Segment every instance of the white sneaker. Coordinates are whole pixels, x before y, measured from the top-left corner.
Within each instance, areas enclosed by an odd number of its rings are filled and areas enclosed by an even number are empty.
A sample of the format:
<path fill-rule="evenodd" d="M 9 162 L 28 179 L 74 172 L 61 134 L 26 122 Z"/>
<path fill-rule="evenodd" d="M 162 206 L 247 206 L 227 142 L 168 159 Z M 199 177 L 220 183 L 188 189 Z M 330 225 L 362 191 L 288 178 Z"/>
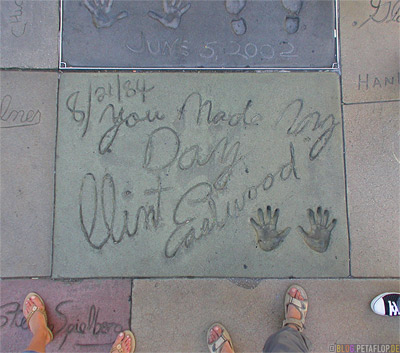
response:
<path fill-rule="evenodd" d="M 388 292 L 380 295 L 374 298 L 371 303 L 371 307 L 372 311 L 379 315 L 388 316 L 400 316 L 400 293 Z"/>

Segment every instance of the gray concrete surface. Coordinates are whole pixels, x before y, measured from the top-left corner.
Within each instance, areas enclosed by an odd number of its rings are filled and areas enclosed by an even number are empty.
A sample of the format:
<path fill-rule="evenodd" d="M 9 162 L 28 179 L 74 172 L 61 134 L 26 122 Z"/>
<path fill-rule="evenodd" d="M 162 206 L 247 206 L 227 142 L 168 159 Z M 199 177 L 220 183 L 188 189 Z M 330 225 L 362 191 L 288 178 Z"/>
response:
<path fill-rule="evenodd" d="M 282 298 L 289 283 L 301 283 L 310 295 L 310 308 L 305 332 L 314 344 L 311 352 L 346 351 L 346 344 L 396 344 L 399 349 L 399 320 L 374 315 L 369 306 L 371 299 L 385 291 L 399 291 L 399 255 L 398 103 L 398 89 L 396 75 L 398 68 L 398 25 L 384 10 L 396 15 L 399 3 L 393 0 L 341 3 L 341 34 L 344 61 L 339 76 L 309 73 L 271 74 L 237 75 L 204 75 L 204 80 L 163 72 L 152 89 L 152 81 L 134 80 L 125 73 L 110 74 L 33 71 L 33 63 L 55 68 L 57 39 L 54 33 L 59 14 L 42 10 L 57 5 L 59 1 L 35 1 L 38 10 L 27 11 L 34 2 L 19 0 L 1 3 L 1 67 L 16 67 L 26 72 L 1 70 L 0 90 L 1 190 L 0 352 L 22 352 L 31 337 L 21 311 L 23 298 L 32 289 L 43 295 L 56 336 L 48 351 L 77 352 L 107 352 L 119 329 L 131 327 L 137 338 L 137 352 L 207 351 L 204 335 L 212 322 L 221 321 L 231 332 L 236 351 L 260 351 L 267 337 L 280 327 L 283 317 Z M 286 1 L 287 10 L 276 0 L 276 9 L 257 23 L 249 6 L 257 2 L 232 1 L 222 2 L 220 25 L 226 35 L 236 38 L 233 43 L 202 46 L 177 33 L 187 27 L 195 3 L 183 16 L 177 30 L 164 27 L 155 15 L 164 13 L 161 0 L 140 18 L 149 23 L 146 32 L 131 35 L 131 48 L 144 42 L 144 53 L 138 55 L 128 49 L 133 57 L 157 52 L 158 43 L 178 58 L 185 50 L 202 49 L 202 54 L 218 64 L 229 58 L 235 65 L 256 64 L 260 53 L 274 48 L 274 56 L 266 61 L 297 63 L 298 58 L 284 56 L 303 52 L 296 45 L 310 38 L 310 25 L 320 30 L 324 16 L 311 16 L 310 2 Z M 142 270 L 154 268 L 154 261 L 164 257 L 167 236 L 160 231 L 174 224 L 170 200 L 176 203 L 190 183 L 214 179 L 222 174 L 216 186 L 223 189 L 214 201 L 217 207 L 250 191 L 245 207 L 221 229 L 199 239 L 193 238 L 170 259 L 189 272 L 197 265 L 191 262 L 194 253 L 207 251 L 206 265 L 223 277 L 236 270 L 255 273 L 251 255 L 241 261 L 247 249 L 267 258 L 261 271 L 277 278 L 136 279 L 131 257 L 143 256 Z M 102 16 L 94 19 L 83 1 L 67 1 L 80 7 L 75 37 L 86 40 L 88 48 L 98 42 L 102 55 L 116 55 L 113 48 L 127 44 L 121 40 L 139 13 L 124 14 L 119 1 L 105 1 Z M 245 116 L 263 116 L 259 126 L 229 126 L 226 121 L 207 125 L 202 114 L 200 127 L 179 118 L 184 100 L 195 86 L 200 90 L 204 102 L 210 98 L 213 112 L 222 112 L 243 118 L 246 103 L 253 100 Z M 215 146 L 215 138 L 225 136 L 250 152 L 231 166 L 234 149 L 220 150 L 206 166 L 179 169 L 175 160 L 160 177 L 162 192 L 158 195 L 157 170 L 172 155 L 176 140 L 165 128 L 156 136 L 149 134 L 164 123 L 178 133 L 181 148 L 199 145 L 180 160 L 187 168 L 197 152 L 201 158 Z M 320 254 L 327 242 L 305 242 L 296 228 L 301 225 L 309 232 L 307 208 L 312 207 L 318 217 L 317 205 L 329 210 L 329 220 L 338 219 L 326 251 Z M 257 208 L 269 205 L 280 210 L 277 231 L 292 228 L 281 243 L 277 239 L 259 243 L 248 218 L 257 218 Z M 146 210 L 160 205 L 159 234 L 153 229 L 150 211 L 147 230 L 142 208 L 137 235 L 108 241 L 100 251 L 88 244 L 100 244 L 109 227 L 120 233 L 125 210 L 129 213 L 129 231 L 134 227 L 136 213 L 142 204 Z M 200 189 L 182 202 L 175 219 L 178 223 L 188 216 L 199 219 L 186 221 L 206 230 L 207 222 L 201 224 L 206 199 Z M 278 171 L 286 162 L 289 178 L 283 183 L 278 174 L 265 194 L 249 189 L 264 171 Z M 52 262 L 54 192 L 53 172 L 58 173 L 58 193 L 64 214 L 56 215 L 56 255 Z M 308 66 L 321 57 L 320 33 L 314 33 L 305 48 Z M 332 112 L 337 123 L 330 139 L 321 135 L 328 112 Z M 53 164 L 56 118 L 59 124 L 60 151 L 56 170 Z M 167 112 L 165 119 L 132 124 L 147 113 Z M 315 160 L 306 159 L 314 142 L 328 143 Z M 282 114 L 287 99 L 303 98 L 303 109 L 297 118 L 296 103 Z M 24 25 L 29 31 L 19 38 L 10 36 L 10 25 Z M 266 28 L 265 40 L 246 40 L 255 28 Z M 88 236 L 92 226 L 95 184 L 97 188 L 97 214 L 92 236 Z M 210 25 L 200 33 L 212 42 L 218 33 Z M 320 195 L 327 195 L 340 206 L 340 210 L 319 201 Z M 80 225 L 79 195 L 82 178 L 89 171 L 82 190 L 82 221 Z M 350 250 L 346 248 L 347 229 L 343 214 L 348 206 Z M 227 264 L 235 255 L 238 263 L 223 273 L 218 264 Z M 184 116 L 195 116 L 195 102 L 188 102 Z M 237 54 L 228 55 L 240 45 L 240 53 L 249 56 L 258 48 L 252 61 Z M 347 195 L 343 184 L 343 153 L 346 157 Z M 60 276 L 81 277 L 83 273 L 97 278 L 59 280 Z M 166 273 L 172 269 L 162 263 L 152 274 Z M 111 28 L 95 29 L 94 20 L 100 27 L 115 19 Z M 358 89 L 359 74 L 368 74 L 368 91 L 364 76 Z M 73 58 L 85 55 L 85 43 Z M 287 279 L 291 275 L 307 275 L 307 279 Z M 339 81 L 343 83 L 344 103 L 340 98 Z M 260 229 L 259 240 L 272 233 Z M 321 112 L 320 127 L 314 125 L 318 115 L 314 111 Z M 227 251 L 214 250 L 227 244 L 232 247 Z M 115 188 L 115 215 L 113 219 L 113 184 Z M 176 60 L 160 54 L 167 64 Z M 333 276 L 325 279 L 312 278 L 329 273 Z M 378 104 L 350 103 L 383 100 Z M 299 179 L 294 179 L 293 164 L 294 160 Z M 293 185 L 307 186 L 294 193 Z M 59 108 L 56 112 L 56 94 L 60 94 Z M 155 249 L 159 251 L 152 257 L 143 257 Z M 299 17 L 299 31 L 289 34 L 295 27 Z M 130 277 L 105 279 L 104 275 Z M 154 136 L 145 155 L 149 137 Z M 130 113 L 130 120 L 118 125 Z M 339 106 L 344 110 L 344 126 Z M 294 159 L 289 153 L 293 143 Z M 369 20 L 360 28 L 359 22 Z M 221 113 L 215 118 L 227 118 Z"/>
<path fill-rule="evenodd" d="M 399 149 L 399 136 L 400 102 L 382 103 L 344 106 L 344 117 L 346 136 L 346 157 L 348 188 L 349 216 L 352 252 L 351 250 L 352 275 L 362 277 L 395 277 L 399 275 L 400 261 L 400 253 L 392 249 L 400 249 L 400 227 L 399 220 L 400 196 L 399 166 L 400 162 Z"/>
<path fill-rule="evenodd" d="M 283 302 L 285 293 L 290 284 L 299 284 L 305 288 L 309 297 L 309 311 L 307 315 L 305 335 L 312 341 L 312 352 L 329 352 L 332 345 L 349 344 L 400 344 L 399 336 L 400 322 L 395 318 L 382 317 L 375 314 L 369 308 L 370 300 L 383 291 L 399 291 L 399 282 L 395 280 L 312 280 L 264 280 L 250 287 L 248 282 L 246 289 L 227 280 L 150 280 L 134 281 L 131 327 L 137 338 L 137 350 L 145 352 L 167 351 L 172 352 L 207 352 L 206 335 L 208 329 L 214 322 L 220 322 L 228 329 L 233 341 L 235 352 L 261 352 L 266 339 L 281 327 L 284 316 Z"/>
<path fill-rule="evenodd" d="M 343 151 L 338 75 L 329 73 L 253 74 L 84 74 L 65 74 L 61 77 L 58 132 L 54 264 L 54 275 L 61 277 L 139 276 L 264 277 L 310 276 L 323 277 L 348 275 L 348 238 L 344 191 Z M 265 225 L 258 230 L 258 239 L 250 221 L 251 217 L 261 224 L 257 214 L 258 207 L 264 210 Z M 280 210 L 279 218 L 269 221 L 267 205 Z M 297 226 L 303 226 L 306 236 Z M 267 232 L 269 222 L 273 230 Z"/>
<path fill-rule="evenodd" d="M 400 71 L 399 38 L 400 22 L 398 10 L 398 3 L 386 0 L 377 2 L 371 1 L 356 1 L 340 0 L 341 55 L 343 78 L 343 101 L 347 103 L 384 101 L 400 99 Z"/>
<path fill-rule="evenodd" d="M 329 68 L 336 62 L 334 30 L 335 26 L 334 2 L 330 0 L 320 1 L 296 1 L 303 6 L 292 8 L 283 6 L 281 1 L 185 1 L 179 6 L 172 1 L 165 1 L 168 6 L 163 6 L 161 1 L 116 1 L 112 2 L 112 7 L 90 5 L 89 1 L 84 2 L 78 1 L 64 1 L 62 61 L 69 67 L 141 68 L 146 67 L 174 68 L 203 67 L 231 68 L 280 67 L 320 67 Z"/>
<path fill-rule="evenodd" d="M 49 276 L 51 272 L 51 259 L 53 216 L 54 155 L 56 134 L 56 108 L 58 77 L 57 73 L 21 72 L 2 71 L 0 75 L 1 81 L 1 188 L 1 243 L 0 272 L 2 277 L 35 276 Z"/>
<path fill-rule="evenodd" d="M 0 19 L 1 41 L 0 64 L 0 68 L 58 68 L 58 62 L 59 2 L 52 0 L 37 1 L 29 0 L 2 0 L 0 3 Z"/>

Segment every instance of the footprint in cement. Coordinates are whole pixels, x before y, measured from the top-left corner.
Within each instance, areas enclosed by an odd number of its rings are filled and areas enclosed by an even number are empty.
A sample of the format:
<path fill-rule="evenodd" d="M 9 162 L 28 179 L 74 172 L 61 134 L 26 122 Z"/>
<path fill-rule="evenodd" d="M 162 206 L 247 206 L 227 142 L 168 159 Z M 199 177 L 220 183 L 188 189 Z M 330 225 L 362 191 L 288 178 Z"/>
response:
<path fill-rule="evenodd" d="M 289 227 L 281 231 L 277 231 L 277 223 L 279 215 L 279 209 L 276 209 L 272 217 L 271 207 L 267 205 L 266 215 L 260 207 L 257 212 L 258 217 L 258 221 L 250 217 L 250 221 L 256 232 L 256 239 L 258 244 L 262 250 L 267 251 L 271 251 L 275 249 L 282 243 L 285 238 L 290 232 L 291 228 Z"/>
<path fill-rule="evenodd" d="M 281 0 L 282 5 L 288 13 L 289 14 L 285 17 L 284 24 L 285 29 L 289 34 L 293 34 L 297 32 L 299 28 L 300 23 L 300 19 L 298 16 L 301 10 L 303 2 L 303 0 Z"/>
<path fill-rule="evenodd" d="M 225 5 L 226 11 L 230 14 L 235 16 L 235 18 L 231 20 L 231 27 L 233 32 L 237 35 L 242 35 L 246 33 L 247 29 L 247 25 L 245 19 L 242 17 L 238 17 L 239 13 L 243 10 L 246 5 L 246 0 L 225 0 Z"/>
<path fill-rule="evenodd" d="M 225 3 L 226 10 L 229 14 L 236 15 L 237 15 L 242 11 L 246 4 L 246 0 L 226 0 Z"/>
<path fill-rule="evenodd" d="M 231 27 L 233 31 L 236 35 L 241 35 L 245 34 L 247 30 L 247 26 L 245 20 L 242 18 L 238 19 L 240 20 L 232 20 L 231 23 Z"/>
<path fill-rule="evenodd" d="M 310 232 L 307 232 L 300 226 L 297 228 L 301 235 L 302 235 L 305 242 L 311 249 L 317 252 L 322 253 L 326 251 L 328 247 L 330 241 L 331 233 L 337 222 L 334 218 L 328 226 L 329 217 L 329 213 L 327 209 L 322 214 L 322 208 L 318 206 L 317 211 L 317 216 L 316 218 L 314 211 L 310 209 L 307 210 L 308 214 L 308 218 L 311 226 Z"/>

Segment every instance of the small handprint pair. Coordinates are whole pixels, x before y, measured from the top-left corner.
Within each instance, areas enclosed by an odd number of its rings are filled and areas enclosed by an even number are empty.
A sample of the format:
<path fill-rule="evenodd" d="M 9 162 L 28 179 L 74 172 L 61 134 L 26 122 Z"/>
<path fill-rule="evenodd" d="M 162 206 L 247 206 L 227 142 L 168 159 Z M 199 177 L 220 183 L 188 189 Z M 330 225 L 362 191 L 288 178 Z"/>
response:
<path fill-rule="evenodd" d="M 265 251 L 271 251 L 277 248 L 284 240 L 292 228 L 288 227 L 281 231 L 277 231 L 277 224 L 279 216 L 279 209 L 276 209 L 272 216 L 272 210 L 270 206 L 267 206 L 265 215 L 260 207 L 257 212 L 258 220 L 257 222 L 254 218 L 250 218 L 250 221 L 256 232 L 256 240 L 261 249 Z M 317 209 L 316 216 L 312 209 L 308 209 L 307 212 L 311 227 L 310 231 L 306 232 L 302 226 L 297 227 L 305 242 L 311 249 L 317 252 L 322 253 L 326 251 L 329 245 L 331 233 L 337 222 L 334 218 L 329 224 L 329 211 L 327 210 L 322 211 L 322 207 L 318 207 Z"/>
<path fill-rule="evenodd" d="M 96 28 L 107 28 L 112 26 L 116 22 L 128 16 L 127 11 L 123 11 L 114 16 L 110 13 L 114 0 L 83 0 L 84 5 L 88 9 L 92 16 L 92 21 Z M 166 27 L 174 29 L 177 29 L 180 23 L 182 15 L 188 11 L 190 7 L 190 3 L 186 4 L 182 4 L 182 0 L 163 0 L 163 8 L 164 12 L 162 15 L 152 11 L 147 12 L 149 17 L 158 21 Z"/>

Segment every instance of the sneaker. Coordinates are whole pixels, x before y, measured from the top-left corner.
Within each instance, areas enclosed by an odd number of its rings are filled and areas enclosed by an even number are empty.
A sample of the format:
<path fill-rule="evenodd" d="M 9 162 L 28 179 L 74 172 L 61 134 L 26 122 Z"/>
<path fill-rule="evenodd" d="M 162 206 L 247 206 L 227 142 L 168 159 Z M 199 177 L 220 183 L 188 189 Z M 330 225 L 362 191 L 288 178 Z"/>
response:
<path fill-rule="evenodd" d="M 371 303 L 371 308 L 376 314 L 386 316 L 400 316 L 399 307 L 400 309 L 400 293 L 388 292 L 389 293 L 384 293 L 374 298 Z"/>

